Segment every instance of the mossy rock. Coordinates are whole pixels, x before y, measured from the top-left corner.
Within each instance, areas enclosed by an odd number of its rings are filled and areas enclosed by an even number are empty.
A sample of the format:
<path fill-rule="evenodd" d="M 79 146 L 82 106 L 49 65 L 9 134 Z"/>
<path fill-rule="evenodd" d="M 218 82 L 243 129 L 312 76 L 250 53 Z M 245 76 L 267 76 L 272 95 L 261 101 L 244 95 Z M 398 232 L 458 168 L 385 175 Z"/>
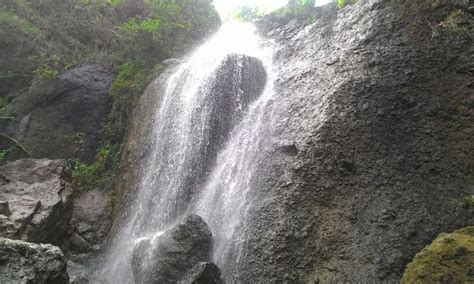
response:
<path fill-rule="evenodd" d="M 400 284 L 425 283 L 474 283 L 474 226 L 465 228 L 461 229 L 448 234 L 444 233 L 440 234 L 434 241 L 415 256 L 411 263 L 407 265 L 406 269 Z"/>

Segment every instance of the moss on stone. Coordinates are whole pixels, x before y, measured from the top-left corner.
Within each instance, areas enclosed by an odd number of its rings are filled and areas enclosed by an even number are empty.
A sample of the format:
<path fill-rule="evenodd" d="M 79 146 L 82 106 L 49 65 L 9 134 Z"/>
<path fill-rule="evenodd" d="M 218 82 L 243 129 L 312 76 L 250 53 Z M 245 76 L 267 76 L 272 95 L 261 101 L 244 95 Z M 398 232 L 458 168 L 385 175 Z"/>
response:
<path fill-rule="evenodd" d="M 406 269 L 401 281 L 402 284 L 423 283 L 474 283 L 474 226 L 464 228 L 450 233 L 441 233 L 434 241 L 415 256 L 411 263 L 407 265 Z"/>

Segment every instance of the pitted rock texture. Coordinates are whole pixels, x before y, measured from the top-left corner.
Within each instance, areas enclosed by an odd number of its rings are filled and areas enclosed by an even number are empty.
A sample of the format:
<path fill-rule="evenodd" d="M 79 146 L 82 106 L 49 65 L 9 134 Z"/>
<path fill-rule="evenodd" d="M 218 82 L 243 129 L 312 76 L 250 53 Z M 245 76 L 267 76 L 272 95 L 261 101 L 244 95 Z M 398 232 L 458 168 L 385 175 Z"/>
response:
<path fill-rule="evenodd" d="M 434 25 L 446 19 L 456 8 L 449 4 L 434 8 L 422 1 L 405 1 L 359 0 L 357 4 L 348 6 L 334 14 L 321 15 L 313 24 L 293 23 L 263 33 L 275 39 L 277 46 L 274 62 L 277 72 L 276 91 L 272 107 L 277 116 L 273 139 L 268 139 L 266 157 L 254 175 L 248 222 L 242 226 L 242 235 L 246 236 L 240 267 L 224 269 L 226 275 L 234 275 L 236 281 L 293 281 L 324 283 L 348 282 L 371 283 L 395 283 L 400 281 L 406 264 L 438 234 L 474 223 L 474 213 L 462 197 L 474 193 L 474 142 L 474 103 L 472 77 L 472 61 L 474 54 L 472 16 L 467 15 L 466 32 L 449 36 L 442 33 L 434 38 L 427 21 Z M 299 150 L 292 156 L 282 154 L 278 147 L 289 142 Z"/>
<path fill-rule="evenodd" d="M 19 119 L 10 125 L 8 130 L 30 153 L 32 157 L 56 159 L 69 158 L 80 158 L 84 161 L 90 162 L 94 161 L 98 146 L 98 138 L 101 124 L 109 111 L 111 103 L 111 97 L 107 94 L 114 77 L 112 73 L 100 65 L 84 65 L 67 71 L 60 75 L 57 79 L 33 84 L 28 91 L 16 97 L 9 108 L 11 115 Z M 25 155 L 24 153 L 14 152 L 9 157 L 14 160 Z M 10 141 L 2 141 L 6 143 Z"/>
<path fill-rule="evenodd" d="M 147 284 L 160 283 L 174 283 L 186 276 L 187 272 L 200 262 L 205 262 L 209 261 L 212 235 L 206 223 L 198 215 L 190 215 L 179 224 L 155 238 L 142 240 L 135 248 L 133 254 L 132 265 L 135 282 Z"/>
<path fill-rule="evenodd" d="M 67 273 L 67 265 L 65 257 L 59 248 L 48 244 L 36 244 L 15 240 L 0 238 L 0 283 L 26 283 L 37 284 L 50 283 L 65 284 L 69 283 L 69 277 Z"/>
<path fill-rule="evenodd" d="M 0 200 L 8 202 L 8 211 L 0 213 L 0 236 L 17 239 L 21 239 L 29 242 L 42 243 L 62 244 L 67 233 L 72 213 L 71 202 L 72 190 L 68 182 L 70 174 L 64 160 L 34 159 L 23 159 L 8 163 L 0 168 Z"/>

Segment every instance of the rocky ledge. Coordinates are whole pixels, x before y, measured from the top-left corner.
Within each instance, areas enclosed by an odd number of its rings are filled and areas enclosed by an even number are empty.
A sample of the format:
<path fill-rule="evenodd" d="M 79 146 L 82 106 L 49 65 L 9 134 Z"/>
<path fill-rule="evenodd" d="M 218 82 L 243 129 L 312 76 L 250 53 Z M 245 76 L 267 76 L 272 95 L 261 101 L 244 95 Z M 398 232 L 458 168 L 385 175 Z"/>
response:
<path fill-rule="evenodd" d="M 69 223 L 72 214 L 71 201 L 72 189 L 68 181 L 70 174 L 64 160 L 35 159 L 23 159 L 12 162 L 0 167 L 0 236 L 38 243 L 62 244 L 68 231 Z"/>
<path fill-rule="evenodd" d="M 48 244 L 36 244 L 15 240 L 0 238 L 0 283 L 29 283 L 33 284 L 52 283 L 60 284 L 65 283 L 69 283 L 69 277 L 67 273 L 67 266 L 65 257 L 59 248 Z"/>

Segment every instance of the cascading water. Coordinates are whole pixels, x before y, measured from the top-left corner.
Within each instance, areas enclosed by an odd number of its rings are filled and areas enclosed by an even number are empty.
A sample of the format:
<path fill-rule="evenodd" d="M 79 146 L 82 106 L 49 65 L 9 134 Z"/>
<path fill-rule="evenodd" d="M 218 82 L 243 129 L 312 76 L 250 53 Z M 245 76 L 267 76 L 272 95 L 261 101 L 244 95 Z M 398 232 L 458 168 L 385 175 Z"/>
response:
<path fill-rule="evenodd" d="M 215 36 L 202 46 L 169 78 L 164 96 L 157 107 L 153 125 L 154 139 L 151 153 L 142 167 L 143 175 L 135 199 L 128 210 L 129 215 L 115 237 L 107 253 L 104 266 L 100 273 L 102 278 L 112 283 L 134 283 L 131 266 L 132 250 L 136 243 L 143 239 L 160 237 L 161 233 L 190 213 L 199 214 L 208 224 L 214 236 L 213 260 L 223 271 L 224 277 L 230 277 L 238 264 L 240 245 L 243 239 L 237 230 L 239 225 L 245 222 L 247 209 L 250 204 L 247 193 L 252 190 L 250 183 L 262 146 L 270 130 L 271 120 L 272 75 L 271 68 L 271 51 L 269 47 L 262 47 L 262 43 L 256 34 L 252 25 L 240 23 L 226 23 Z M 214 94 L 207 90 L 209 80 L 229 54 L 243 54 L 258 58 L 262 61 L 267 73 L 267 82 L 262 94 L 253 102 L 243 114 L 237 125 L 225 136 L 218 155 L 210 160 L 203 156 L 203 152 L 214 142 L 212 135 L 213 117 L 215 113 L 210 106 Z M 241 98 L 230 98 L 237 100 L 237 110 L 243 109 Z"/>

